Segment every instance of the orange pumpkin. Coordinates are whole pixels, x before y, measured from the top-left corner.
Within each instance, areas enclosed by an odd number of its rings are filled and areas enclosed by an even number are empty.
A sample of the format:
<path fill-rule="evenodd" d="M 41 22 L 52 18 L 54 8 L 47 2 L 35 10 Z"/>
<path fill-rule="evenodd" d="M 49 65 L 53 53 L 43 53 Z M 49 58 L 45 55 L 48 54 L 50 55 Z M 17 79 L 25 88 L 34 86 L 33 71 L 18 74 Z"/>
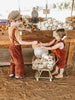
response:
<path fill-rule="evenodd" d="M 69 21 L 72 21 L 72 17 L 71 18 L 70 16 Z"/>
<path fill-rule="evenodd" d="M 2 27 L 1 29 L 0 27 L 0 31 L 3 31 Z"/>
<path fill-rule="evenodd" d="M 38 47 L 39 45 L 39 43 L 33 45 L 34 47 Z"/>

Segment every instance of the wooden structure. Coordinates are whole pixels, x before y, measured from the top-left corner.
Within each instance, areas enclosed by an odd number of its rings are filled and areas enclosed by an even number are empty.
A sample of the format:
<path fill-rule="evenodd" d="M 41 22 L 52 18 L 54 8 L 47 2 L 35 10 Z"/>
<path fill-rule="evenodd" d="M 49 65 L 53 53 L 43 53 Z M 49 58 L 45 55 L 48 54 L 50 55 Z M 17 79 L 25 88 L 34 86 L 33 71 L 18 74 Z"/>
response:
<path fill-rule="evenodd" d="M 75 0 L 72 0 L 72 5 L 71 14 L 71 18 L 72 16 L 74 6 L 74 2 Z"/>
<path fill-rule="evenodd" d="M 66 43 L 70 44 L 68 46 L 68 50 L 66 51 L 68 52 L 67 56 L 68 54 L 67 59 L 67 64 L 71 64 L 73 55 L 74 50 L 75 46 L 75 30 L 66 30 L 67 35 L 67 39 L 65 39 L 65 43 L 68 44 Z"/>
<path fill-rule="evenodd" d="M 30 32 L 32 33 L 25 31 L 22 32 L 22 37 L 23 41 L 31 41 L 35 40 L 43 42 L 50 42 L 53 38 L 53 31 L 51 30 L 45 30 L 47 31 L 42 31 Z M 66 30 L 67 35 L 67 39 L 65 39 L 65 43 L 69 45 L 66 46 L 68 46 L 67 51 L 67 64 L 71 64 L 72 60 L 73 53 L 75 45 L 75 30 Z M 2 50 L 6 48 L 8 49 L 10 42 L 8 36 L 8 32 L 0 32 L 0 51 L 2 48 Z M 24 46 L 23 44 L 22 48 L 24 49 L 24 53 L 23 53 L 24 55 L 26 51 L 26 57 L 31 56 L 31 58 L 27 58 L 30 59 L 32 58 L 33 54 L 33 53 L 32 49 L 31 52 L 29 49 L 30 54 L 29 52 L 27 56 L 27 52 L 28 52 L 26 48 L 32 48 L 32 46 L 30 45 Z M 30 63 L 29 64 L 31 63 L 31 59 L 29 63 L 28 61 L 27 63 L 27 60 L 26 60 L 26 64 Z M 0 55 L 3 53 L 2 51 Z"/>
<path fill-rule="evenodd" d="M 8 33 L 9 32 L 0 32 L 0 65 L 9 65 L 10 63 L 10 57 L 9 48 L 8 50 L 10 42 L 9 40 Z M 22 40 L 25 41 L 29 41 L 38 40 L 44 42 L 46 41 L 44 40 L 49 41 L 50 41 L 50 37 L 52 41 L 53 31 L 43 31 L 31 32 L 23 31 L 22 34 Z M 33 50 L 31 45 L 22 45 L 22 48 L 24 60 L 24 64 L 31 64 L 32 62 L 32 58 L 34 54 Z"/>

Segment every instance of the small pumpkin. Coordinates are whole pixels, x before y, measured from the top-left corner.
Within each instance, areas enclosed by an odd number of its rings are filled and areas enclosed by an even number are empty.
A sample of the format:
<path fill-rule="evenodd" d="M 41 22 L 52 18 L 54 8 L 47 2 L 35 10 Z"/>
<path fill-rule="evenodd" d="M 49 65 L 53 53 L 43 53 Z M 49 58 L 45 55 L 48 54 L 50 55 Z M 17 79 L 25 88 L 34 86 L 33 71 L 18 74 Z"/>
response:
<path fill-rule="evenodd" d="M 39 43 L 33 45 L 34 47 L 38 47 L 39 45 Z"/>
<path fill-rule="evenodd" d="M 70 16 L 69 21 L 72 21 L 72 17 L 71 18 Z"/>

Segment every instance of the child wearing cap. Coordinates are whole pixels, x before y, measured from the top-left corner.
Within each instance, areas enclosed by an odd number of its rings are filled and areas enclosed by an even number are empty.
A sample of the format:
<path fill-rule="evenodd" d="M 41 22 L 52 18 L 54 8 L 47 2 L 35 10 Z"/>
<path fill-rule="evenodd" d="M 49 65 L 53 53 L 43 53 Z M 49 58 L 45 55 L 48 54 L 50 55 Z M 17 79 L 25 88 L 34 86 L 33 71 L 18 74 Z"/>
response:
<path fill-rule="evenodd" d="M 26 30 L 30 32 L 32 31 L 30 29 L 20 28 L 18 27 L 20 24 L 21 23 L 20 20 L 22 18 L 19 12 L 17 11 L 11 11 L 13 12 L 9 13 L 8 18 L 10 23 L 10 27 L 9 27 L 8 31 L 10 42 L 9 50 L 10 52 L 11 57 L 10 66 L 10 73 L 9 77 L 14 77 L 15 75 L 15 78 L 20 79 L 24 77 L 24 62 L 22 52 L 21 45 L 28 45 L 37 44 L 37 41 L 30 42 L 26 42 L 22 41 L 19 30 Z"/>
<path fill-rule="evenodd" d="M 65 34 L 65 30 L 63 29 L 58 29 L 55 34 L 55 39 L 49 43 L 40 43 L 41 47 L 41 48 L 51 50 L 51 51 L 54 50 L 54 53 L 58 56 L 58 60 L 59 59 L 54 72 L 51 74 L 56 76 L 54 77 L 57 78 L 63 78 L 63 75 L 66 61 L 66 57 L 65 44 L 63 39 L 64 39 Z M 45 46 L 51 46 L 49 47 L 43 47 Z M 58 73 L 59 71 L 60 69 L 60 73 Z M 53 46 L 52 47 L 52 45 L 53 45 Z"/>

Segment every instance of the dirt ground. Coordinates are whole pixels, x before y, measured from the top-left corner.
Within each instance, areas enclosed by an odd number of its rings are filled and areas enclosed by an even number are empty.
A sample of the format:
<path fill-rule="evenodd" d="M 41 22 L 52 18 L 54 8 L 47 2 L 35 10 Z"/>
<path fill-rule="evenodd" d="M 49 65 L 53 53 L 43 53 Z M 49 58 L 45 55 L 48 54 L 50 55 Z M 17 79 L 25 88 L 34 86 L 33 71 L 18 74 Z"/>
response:
<path fill-rule="evenodd" d="M 24 79 L 14 79 L 16 78 L 10 79 L 9 76 L 9 66 L 4 66 L 0 67 L 0 100 L 75 100 L 75 61 L 74 63 L 75 59 L 75 52 L 74 54 L 72 64 L 67 66 L 65 69 L 64 78 L 62 79 L 53 79 L 53 81 L 51 82 L 47 79 L 41 79 L 38 81 L 35 80 L 34 75 L 35 71 L 33 69 L 32 71 L 32 66 L 30 65 L 25 65 L 25 75 Z"/>

